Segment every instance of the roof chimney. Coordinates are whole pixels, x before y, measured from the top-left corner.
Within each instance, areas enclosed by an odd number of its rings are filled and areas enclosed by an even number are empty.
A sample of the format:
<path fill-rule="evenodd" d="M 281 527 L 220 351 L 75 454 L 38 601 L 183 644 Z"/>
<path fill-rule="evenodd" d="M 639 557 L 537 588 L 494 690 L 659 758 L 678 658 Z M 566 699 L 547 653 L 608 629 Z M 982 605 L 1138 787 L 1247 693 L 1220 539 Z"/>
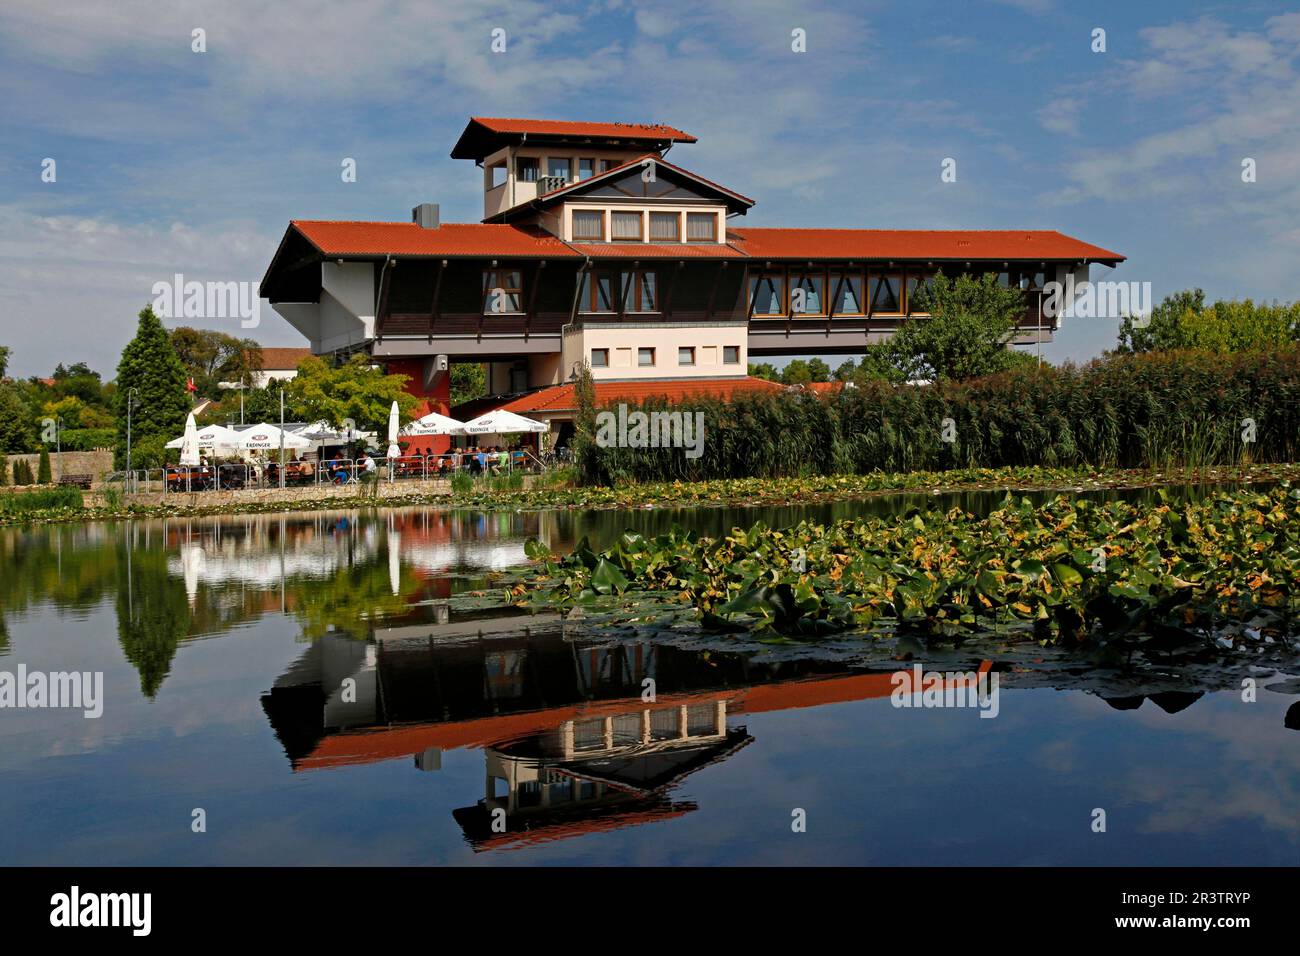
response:
<path fill-rule="evenodd" d="M 440 208 L 438 203 L 421 203 L 412 209 L 412 220 L 422 228 L 431 229 L 437 229 L 440 225 Z"/>

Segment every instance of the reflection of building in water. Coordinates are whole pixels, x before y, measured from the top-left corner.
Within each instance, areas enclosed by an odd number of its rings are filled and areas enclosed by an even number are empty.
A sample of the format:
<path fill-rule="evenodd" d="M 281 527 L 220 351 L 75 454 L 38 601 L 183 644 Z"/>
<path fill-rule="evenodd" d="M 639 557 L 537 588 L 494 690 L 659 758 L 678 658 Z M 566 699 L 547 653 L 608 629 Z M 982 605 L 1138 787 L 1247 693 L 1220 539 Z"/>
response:
<path fill-rule="evenodd" d="M 475 849 L 554 839 L 679 815 L 695 808 L 694 803 L 670 801 L 665 794 L 688 775 L 722 760 L 753 740 L 744 727 L 727 727 L 727 701 L 719 699 L 697 704 L 646 705 L 641 708 L 584 719 L 570 719 L 542 733 L 486 750 L 486 796 L 474 805 L 453 812 Z"/>
<path fill-rule="evenodd" d="M 333 632 L 315 643 L 263 698 L 263 706 L 296 772 L 396 759 L 411 759 L 419 769 L 438 770 L 445 751 L 468 747 L 484 749 L 485 783 L 484 799 L 454 812 L 472 845 L 483 849 L 635 824 L 689 812 L 695 804 L 670 798 L 671 791 L 687 776 L 723 760 L 752 740 L 744 726 L 727 723 L 742 714 L 889 695 L 891 674 L 861 672 L 835 662 L 804 660 L 774 662 L 743 654 L 703 653 L 648 641 L 615 641 L 565 632 L 559 618 L 523 615 L 503 618 L 499 610 L 487 615 L 446 615 L 441 623 L 378 630 L 370 643 Z M 653 679 L 654 700 L 642 698 Z M 339 693 L 349 677 L 351 693 Z"/>

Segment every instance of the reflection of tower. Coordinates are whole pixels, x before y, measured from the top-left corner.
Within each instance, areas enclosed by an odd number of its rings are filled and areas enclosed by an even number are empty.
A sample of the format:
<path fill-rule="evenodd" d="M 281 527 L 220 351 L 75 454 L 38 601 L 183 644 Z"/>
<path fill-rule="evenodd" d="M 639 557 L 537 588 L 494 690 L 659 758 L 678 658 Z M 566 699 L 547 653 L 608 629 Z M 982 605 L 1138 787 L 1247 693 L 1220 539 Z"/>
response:
<path fill-rule="evenodd" d="M 695 804 L 668 800 L 667 792 L 688 775 L 724 759 L 753 740 L 743 727 L 727 730 L 727 701 L 709 698 L 702 703 L 649 704 L 641 708 L 587 718 L 569 719 L 542 733 L 485 750 L 485 797 L 473 806 L 454 810 L 453 815 L 476 850 L 563 838 L 593 831 L 612 829 L 689 812 Z"/>

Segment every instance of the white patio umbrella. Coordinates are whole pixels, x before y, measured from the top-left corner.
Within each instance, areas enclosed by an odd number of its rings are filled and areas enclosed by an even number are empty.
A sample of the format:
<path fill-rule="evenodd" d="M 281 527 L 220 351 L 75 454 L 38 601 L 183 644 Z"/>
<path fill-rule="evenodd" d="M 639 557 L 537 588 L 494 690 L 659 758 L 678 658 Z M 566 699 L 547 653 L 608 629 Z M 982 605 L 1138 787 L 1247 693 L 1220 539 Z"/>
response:
<path fill-rule="evenodd" d="M 187 416 L 184 433 L 180 449 L 179 464 L 188 467 L 198 466 L 201 462 L 198 435 L 198 430 L 194 415 L 191 411 Z"/>
<path fill-rule="evenodd" d="M 387 456 L 390 461 L 401 456 L 401 450 L 397 442 L 399 431 L 399 410 L 398 403 L 394 400 L 391 407 L 388 422 L 388 443 Z"/>
<path fill-rule="evenodd" d="M 464 424 L 456 420 L 437 413 L 432 412 L 412 422 L 401 430 L 401 434 L 407 436 L 450 435 L 459 435 L 464 434 Z"/>
<path fill-rule="evenodd" d="M 529 419 L 503 409 L 496 409 L 465 423 L 464 428 L 466 434 L 505 434 L 523 432 L 541 433 L 549 431 L 549 426 L 544 423 Z"/>
<path fill-rule="evenodd" d="M 233 452 L 240 436 L 239 433 L 220 425 L 210 425 L 197 431 L 197 442 L 200 449 L 207 448 L 212 449 L 214 454 L 223 455 Z M 183 447 L 185 442 L 185 435 L 165 444 L 168 449 L 179 449 Z"/>
<path fill-rule="evenodd" d="M 278 450 L 281 446 L 281 430 L 276 426 L 263 423 L 254 426 L 239 434 L 236 446 L 245 451 L 263 451 Z M 284 449 L 304 450 L 312 447 L 313 443 L 309 440 L 286 430 L 283 434 L 283 445 Z"/>

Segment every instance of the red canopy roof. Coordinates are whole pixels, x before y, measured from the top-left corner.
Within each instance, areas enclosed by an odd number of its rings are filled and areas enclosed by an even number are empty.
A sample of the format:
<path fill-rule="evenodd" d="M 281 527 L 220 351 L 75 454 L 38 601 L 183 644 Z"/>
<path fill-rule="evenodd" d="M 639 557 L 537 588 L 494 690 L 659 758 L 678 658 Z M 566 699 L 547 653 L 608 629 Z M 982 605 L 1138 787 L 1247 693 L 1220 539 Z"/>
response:
<path fill-rule="evenodd" d="M 424 228 L 413 222 L 384 222 L 293 220 L 291 224 L 325 255 L 489 256 L 576 257 L 577 253 L 561 240 L 538 229 L 506 224 L 444 224 L 436 228 Z"/>

